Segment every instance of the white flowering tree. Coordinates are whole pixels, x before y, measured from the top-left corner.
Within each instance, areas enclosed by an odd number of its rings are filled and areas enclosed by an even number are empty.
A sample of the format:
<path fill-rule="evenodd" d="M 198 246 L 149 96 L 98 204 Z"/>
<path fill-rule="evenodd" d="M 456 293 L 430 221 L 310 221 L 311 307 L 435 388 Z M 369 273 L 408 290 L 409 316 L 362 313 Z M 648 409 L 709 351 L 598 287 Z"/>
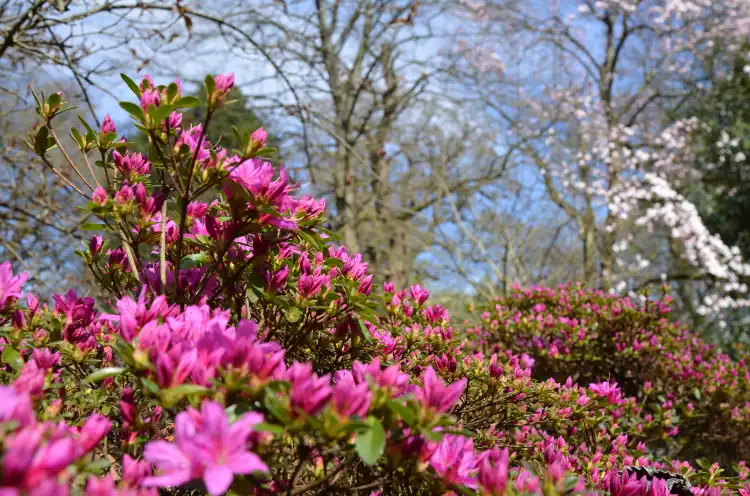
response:
<path fill-rule="evenodd" d="M 750 270 L 737 249 L 727 245 L 706 227 L 694 204 L 683 194 L 685 186 L 701 180 L 701 173 L 695 166 L 694 136 L 704 124 L 696 119 L 677 119 L 683 107 L 695 99 L 710 81 L 729 68 L 750 31 L 750 3 L 743 0 L 622 0 L 534 1 L 509 7 L 509 2 L 460 1 L 467 19 L 485 27 L 483 35 L 457 45 L 471 69 L 458 74 L 463 82 L 475 88 L 478 102 L 519 144 L 529 169 L 536 171 L 544 185 L 549 202 L 562 211 L 575 226 L 574 240 L 581 250 L 581 279 L 587 284 L 622 293 L 662 282 L 678 283 L 682 302 L 696 316 L 724 322 L 726 311 L 749 305 L 745 280 Z M 725 146 L 731 149 L 733 137 L 727 135 Z"/>

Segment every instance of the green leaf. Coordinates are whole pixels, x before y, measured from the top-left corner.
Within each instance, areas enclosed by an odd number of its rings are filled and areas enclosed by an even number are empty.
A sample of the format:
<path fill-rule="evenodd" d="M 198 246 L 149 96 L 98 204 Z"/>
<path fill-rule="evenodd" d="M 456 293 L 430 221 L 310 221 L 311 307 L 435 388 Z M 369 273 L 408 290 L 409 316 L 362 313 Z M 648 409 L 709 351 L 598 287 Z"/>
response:
<path fill-rule="evenodd" d="M 195 394 L 201 394 L 209 392 L 211 391 L 203 386 L 192 384 L 184 384 L 171 388 L 163 389 L 158 393 L 165 406 L 171 407 L 183 399 L 184 397 Z"/>
<path fill-rule="evenodd" d="M 327 235 L 333 240 L 337 241 L 341 241 L 341 237 L 336 233 L 335 232 L 325 228 L 321 227 L 317 227 L 316 230 Z"/>
<path fill-rule="evenodd" d="M 438 442 L 442 440 L 444 435 L 444 432 L 440 431 L 436 431 L 423 429 L 422 431 L 421 429 L 421 433 L 428 441 Z"/>
<path fill-rule="evenodd" d="M 121 367 L 105 367 L 94 372 L 88 375 L 84 380 L 84 382 L 97 382 L 109 377 L 113 377 L 121 374 L 127 370 Z"/>
<path fill-rule="evenodd" d="M 171 114 L 174 109 L 171 105 L 164 105 L 153 109 L 153 113 L 150 106 L 149 116 L 150 115 L 154 124 L 160 123 L 164 120 Z"/>
<path fill-rule="evenodd" d="M 108 227 L 107 226 L 103 224 L 92 223 L 88 223 L 80 226 L 81 231 L 82 230 L 91 231 L 104 230 Z"/>
<path fill-rule="evenodd" d="M 47 98 L 47 103 L 51 109 L 59 106 L 61 102 L 61 96 L 57 93 L 53 93 Z"/>
<path fill-rule="evenodd" d="M 240 134 L 237 128 L 233 125 L 232 126 L 232 131 L 236 142 L 238 143 L 242 143 L 242 139 Z"/>
<path fill-rule="evenodd" d="M 130 114 L 134 118 L 140 122 L 144 122 L 145 115 L 142 108 L 140 106 L 130 102 L 120 102 L 120 107 Z"/>
<path fill-rule="evenodd" d="M 274 148 L 270 147 L 266 147 L 261 149 L 256 152 L 256 155 L 261 156 L 268 156 L 272 155 L 278 151 Z"/>
<path fill-rule="evenodd" d="M 80 148 L 83 148 L 83 142 L 81 136 L 78 131 L 77 128 L 73 127 L 70 132 L 71 136 Z"/>
<path fill-rule="evenodd" d="M 248 298 L 249 303 L 253 304 L 257 302 L 259 300 L 260 296 L 257 290 L 256 289 L 251 287 L 247 289 L 246 294 L 247 300 Z"/>
<path fill-rule="evenodd" d="M 301 312 L 299 308 L 295 306 L 291 306 L 293 307 L 288 308 L 286 312 L 286 317 L 288 322 L 293 323 L 295 323 L 299 321 L 301 317 Z"/>
<path fill-rule="evenodd" d="M 695 389 L 694 387 L 693 393 L 695 397 L 697 400 L 701 400 L 701 391 L 696 387 Z"/>
<path fill-rule="evenodd" d="M 253 425 L 253 430 L 259 432 L 268 432 L 273 434 L 280 435 L 285 432 L 285 428 L 282 426 L 264 422 Z"/>
<path fill-rule="evenodd" d="M 173 82 L 168 85 L 167 90 L 167 98 L 170 102 L 176 97 L 179 90 L 178 86 Z"/>
<path fill-rule="evenodd" d="M 34 99 L 38 108 L 41 108 L 42 106 L 39 98 L 33 88 L 31 91 L 31 92 Z"/>
<path fill-rule="evenodd" d="M 141 97 L 141 91 L 134 81 L 124 74 L 122 72 L 120 75 L 123 80 L 135 95 L 139 98 Z"/>
<path fill-rule="evenodd" d="M 93 461 L 88 464 L 88 469 L 95 472 L 98 472 L 108 468 L 111 466 L 111 462 L 104 458 Z"/>
<path fill-rule="evenodd" d="M 10 345 L 6 345 L 3 351 L 1 356 L 2 362 L 9 365 L 16 371 L 20 370 L 24 363 L 19 352 Z"/>
<path fill-rule="evenodd" d="M 362 320 L 358 319 L 358 323 L 361 331 L 366 341 L 371 342 L 373 339 L 369 331 L 366 326 Z"/>
<path fill-rule="evenodd" d="M 210 390 L 206 387 L 194 384 L 182 384 L 182 385 L 171 388 L 161 390 L 162 393 L 174 394 L 179 395 L 185 395 L 206 392 Z"/>
<path fill-rule="evenodd" d="M 213 77 L 210 74 L 206 76 L 205 81 L 205 86 L 208 98 L 209 97 L 210 98 L 213 94 L 215 90 L 215 81 Z"/>
<path fill-rule="evenodd" d="M 277 419 L 283 422 L 285 421 L 287 417 L 281 409 L 283 406 L 278 398 L 269 391 L 267 389 L 264 396 L 263 404 L 266 410 L 270 413 Z"/>
<path fill-rule="evenodd" d="M 79 120 L 86 128 L 88 132 L 94 133 L 94 131 L 91 127 L 80 115 L 77 115 L 77 116 Z"/>
<path fill-rule="evenodd" d="M 196 107 L 200 105 L 200 101 L 198 98 L 191 96 L 184 96 L 175 102 L 174 107 L 177 108 L 191 108 Z"/>
<path fill-rule="evenodd" d="M 39 130 L 34 140 L 34 149 L 40 156 L 44 155 L 45 151 L 49 148 L 49 140 L 50 142 L 49 134 L 49 130 L 46 126 L 42 126 Z"/>
<path fill-rule="evenodd" d="M 191 254 L 186 256 L 182 259 L 180 267 L 183 268 L 187 268 L 194 267 L 201 264 L 205 263 L 208 259 L 208 254 L 205 252 L 198 252 L 200 253 Z"/>
<path fill-rule="evenodd" d="M 155 394 L 159 394 L 160 390 L 159 386 L 155 383 L 146 378 L 142 378 L 141 380 L 145 388 Z"/>
<path fill-rule="evenodd" d="M 375 465 L 384 452 L 386 437 L 385 431 L 380 421 L 373 417 L 369 417 L 366 421 L 368 425 L 367 429 L 359 432 L 356 439 L 355 446 L 357 453 L 364 462 L 368 465 Z"/>
<path fill-rule="evenodd" d="M 401 403 L 396 400 L 390 400 L 388 403 L 388 407 L 395 413 L 408 425 L 413 425 L 415 418 L 415 414 L 408 406 Z"/>
<path fill-rule="evenodd" d="M 333 257 L 329 258 L 328 258 L 324 261 L 324 265 L 328 267 L 343 267 L 344 263 L 341 259 Z"/>

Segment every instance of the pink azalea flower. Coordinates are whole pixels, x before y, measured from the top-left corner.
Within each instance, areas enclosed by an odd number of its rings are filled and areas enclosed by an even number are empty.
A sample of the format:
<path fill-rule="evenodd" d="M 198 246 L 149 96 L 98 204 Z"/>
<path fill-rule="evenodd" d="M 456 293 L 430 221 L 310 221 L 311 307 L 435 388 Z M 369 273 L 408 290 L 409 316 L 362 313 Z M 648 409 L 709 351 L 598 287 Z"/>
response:
<path fill-rule="evenodd" d="M 111 117 L 107 114 L 104 119 L 102 124 L 101 131 L 103 134 L 114 133 L 116 132 L 116 128 L 114 123 Z"/>
<path fill-rule="evenodd" d="M 11 262 L 5 261 L 0 266 L 0 311 L 4 310 L 15 302 L 21 295 L 21 286 L 25 283 L 28 278 L 28 274 L 24 272 L 16 276 L 13 276 Z"/>
<path fill-rule="evenodd" d="M 423 387 L 418 391 L 417 395 L 421 402 L 429 409 L 439 413 L 447 412 L 456 402 L 462 394 L 466 386 L 467 382 L 466 377 L 461 380 L 447 386 L 445 384 L 432 367 L 428 367 L 424 375 L 423 382 Z"/>
<path fill-rule="evenodd" d="M 507 448 L 501 450 L 496 447 L 484 453 L 483 453 L 478 466 L 479 470 L 478 480 L 480 485 L 484 491 L 493 496 L 500 496 L 504 494 L 508 483 L 508 478 L 509 470 L 508 466 L 509 454 Z"/>
<path fill-rule="evenodd" d="M 454 435 L 446 435 L 430 458 L 429 463 L 438 475 L 444 480 L 451 483 L 460 484 L 470 488 L 475 488 L 477 485 L 476 474 L 477 458 L 474 452 L 473 440 L 467 437 Z"/>
<path fill-rule="evenodd" d="M 246 449 L 248 440 L 253 431 L 253 426 L 263 421 L 262 415 L 254 412 L 247 413 L 230 425 L 226 412 L 220 404 L 212 401 L 204 401 L 199 411 L 190 408 L 185 412 L 178 414 L 175 420 L 175 443 L 160 440 L 149 442 L 145 447 L 144 458 L 155 466 L 159 474 L 145 478 L 143 485 L 149 487 L 168 487 L 181 485 L 193 479 L 202 479 L 208 493 L 214 496 L 226 493 L 232 482 L 235 474 L 250 474 L 256 472 L 268 473 L 268 467 L 258 456 Z"/>

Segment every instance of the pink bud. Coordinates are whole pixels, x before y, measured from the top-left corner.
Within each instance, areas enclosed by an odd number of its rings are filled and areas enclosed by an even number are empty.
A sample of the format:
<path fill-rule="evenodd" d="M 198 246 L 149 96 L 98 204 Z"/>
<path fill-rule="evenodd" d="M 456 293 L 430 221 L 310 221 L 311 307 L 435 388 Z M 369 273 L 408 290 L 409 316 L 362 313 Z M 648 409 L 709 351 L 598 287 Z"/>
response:
<path fill-rule="evenodd" d="M 27 305 L 29 309 L 30 310 L 35 313 L 38 309 L 39 307 L 39 303 L 38 299 L 32 294 L 30 292 L 27 296 Z"/>
<path fill-rule="evenodd" d="M 174 110 L 168 117 L 167 124 L 170 129 L 176 129 L 180 127 L 182 122 L 182 114 Z"/>
<path fill-rule="evenodd" d="M 148 89 L 142 93 L 140 100 L 140 104 L 143 109 L 147 110 L 150 104 L 156 107 L 160 105 L 161 98 L 158 92 L 152 89 Z"/>
<path fill-rule="evenodd" d="M 264 147 L 267 141 L 267 133 L 262 126 L 252 133 L 250 137 L 253 148 L 260 149 Z"/>
<path fill-rule="evenodd" d="M 105 190 L 99 185 L 93 193 L 92 197 L 92 201 L 97 205 L 102 206 L 106 204 L 108 199 L 108 196 Z"/>
<path fill-rule="evenodd" d="M 116 131 L 116 127 L 114 123 L 109 114 L 107 114 L 104 119 L 101 129 L 102 134 L 115 133 Z"/>
<path fill-rule="evenodd" d="M 155 87 L 154 81 L 150 75 L 144 75 L 144 76 L 139 86 L 142 92 L 144 91 Z"/>
<path fill-rule="evenodd" d="M 363 279 L 360 283 L 358 290 L 358 292 L 362 294 L 369 295 L 372 289 L 372 285 L 373 275 L 371 274 Z"/>
<path fill-rule="evenodd" d="M 134 192 L 132 188 L 126 183 L 122 187 L 115 196 L 115 200 L 117 204 L 121 205 L 126 203 L 130 201 L 135 197 Z"/>
<path fill-rule="evenodd" d="M 215 77 L 215 88 L 216 92 L 223 94 L 229 91 L 233 87 L 234 83 L 234 73 L 227 74 L 222 74 Z"/>
<path fill-rule="evenodd" d="M 187 214 L 188 216 L 194 218 L 201 218 L 205 216 L 207 211 L 208 205 L 202 202 L 192 202 L 188 205 Z"/>
<path fill-rule="evenodd" d="M 89 249 L 92 256 L 95 256 L 99 254 L 103 243 L 103 239 L 101 235 L 94 235 L 90 240 L 89 245 Z"/>

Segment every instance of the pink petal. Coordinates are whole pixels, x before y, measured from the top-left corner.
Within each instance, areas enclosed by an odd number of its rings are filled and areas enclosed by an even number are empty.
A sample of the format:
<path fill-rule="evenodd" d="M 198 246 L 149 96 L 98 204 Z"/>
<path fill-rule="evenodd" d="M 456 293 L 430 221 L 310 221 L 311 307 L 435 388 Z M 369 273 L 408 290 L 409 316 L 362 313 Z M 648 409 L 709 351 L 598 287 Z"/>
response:
<path fill-rule="evenodd" d="M 203 480 L 209 494 L 216 496 L 220 495 L 226 492 L 232 483 L 233 477 L 233 472 L 227 465 L 215 465 L 207 468 L 204 473 Z"/>
<path fill-rule="evenodd" d="M 181 450 L 175 445 L 163 440 L 158 440 L 147 443 L 144 452 L 144 458 L 158 469 L 170 471 L 181 470 L 189 470 L 190 462 Z"/>
<path fill-rule="evenodd" d="M 262 472 L 267 473 L 269 469 L 267 465 L 255 454 L 251 452 L 246 452 L 233 455 L 228 465 L 232 472 L 240 474 L 249 474 L 255 472 Z"/>
<path fill-rule="evenodd" d="M 174 487 L 182 485 L 191 480 L 191 475 L 189 470 L 180 470 L 167 473 L 157 476 L 150 476 L 145 478 L 141 484 L 144 487 Z"/>

